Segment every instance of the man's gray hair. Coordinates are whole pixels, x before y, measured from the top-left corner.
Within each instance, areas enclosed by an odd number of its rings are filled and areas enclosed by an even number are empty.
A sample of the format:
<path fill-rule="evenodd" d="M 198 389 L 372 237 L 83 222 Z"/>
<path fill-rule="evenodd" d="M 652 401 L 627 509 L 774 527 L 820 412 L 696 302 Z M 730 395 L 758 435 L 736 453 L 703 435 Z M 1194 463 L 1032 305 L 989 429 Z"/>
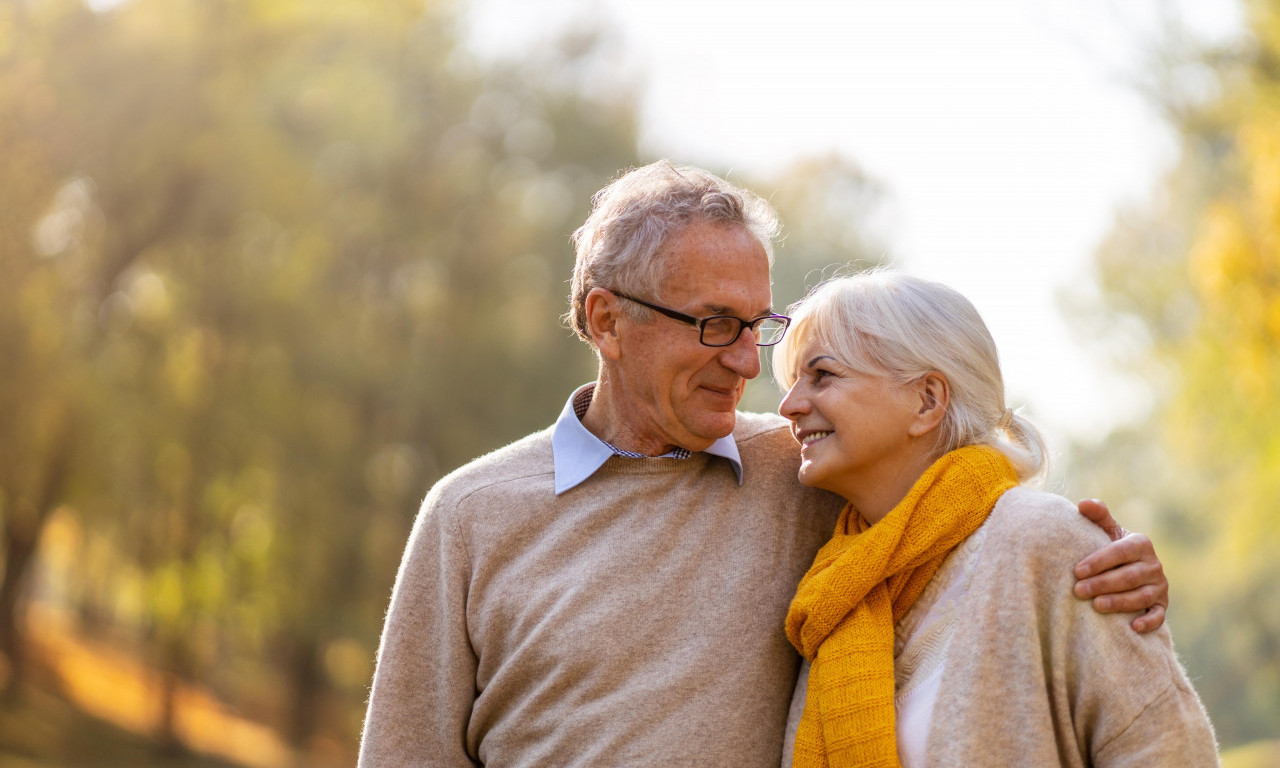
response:
<path fill-rule="evenodd" d="M 669 270 L 661 252 L 671 237 L 690 224 L 707 221 L 741 225 L 760 241 L 772 266 L 774 241 L 780 229 L 777 213 L 762 197 L 693 166 L 676 166 L 665 160 L 626 172 L 593 196 L 591 215 L 571 237 L 577 253 L 571 284 L 570 307 L 563 319 L 589 344 L 593 343 L 587 328 L 585 302 L 587 294 L 596 287 L 637 293 L 660 300 L 656 294 Z M 628 306 L 624 311 L 647 312 L 641 308 Z"/>

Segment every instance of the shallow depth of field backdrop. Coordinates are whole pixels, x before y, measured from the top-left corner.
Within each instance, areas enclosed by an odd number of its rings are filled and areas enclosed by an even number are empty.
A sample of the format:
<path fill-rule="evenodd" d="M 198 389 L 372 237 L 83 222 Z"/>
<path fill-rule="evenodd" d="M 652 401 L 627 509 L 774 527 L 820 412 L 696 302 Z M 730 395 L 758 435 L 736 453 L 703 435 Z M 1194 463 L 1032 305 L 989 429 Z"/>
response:
<path fill-rule="evenodd" d="M 786 224 L 774 277 L 779 309 L 836 269 L 886 263 L 953 284 L 974 299 L 1000 343 L 1012 397 L 1047 429 L 1057 458 L 1056 490 L 1105 498 L 1125 524 L 1153 536 L 1171 579 L 1175 643 L 1213 717 L 1229 768 L 1280 761 L 1280 303 L 1280 0 L 1221 0 L 1193 3 L 1018 2 L 791 3 L 446 0 L 0 0 L 0 698 L 0 766 L 340 766 L 353 764 L 376 645 L 398 559 L 421 496 L 444 472 L 553 420 L 570 390 L 593 375 L 592 355 L 559 324 L 572 257 L 567 237 L 586 215 L 591 194 L 624 168 L 663 157 L 706 166 L 770 197 Z M 746 394 L 751 409 L 776 407 L 776 387 L 763 376 Z"/>

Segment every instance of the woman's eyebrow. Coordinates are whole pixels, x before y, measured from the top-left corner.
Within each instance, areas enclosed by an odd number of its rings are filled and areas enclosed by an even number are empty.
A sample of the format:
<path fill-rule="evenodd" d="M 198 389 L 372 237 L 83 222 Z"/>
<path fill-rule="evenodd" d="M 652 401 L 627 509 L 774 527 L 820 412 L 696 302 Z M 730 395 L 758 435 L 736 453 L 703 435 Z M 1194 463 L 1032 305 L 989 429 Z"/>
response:
<path fill-rule="evenodd" d="M 815 357 L 809 361 L 805 364 L 805 368 L 811 368 L 824 359 L 829 360 L 835 361 L 835 359 L 828 355 L 820 355 Z"/>

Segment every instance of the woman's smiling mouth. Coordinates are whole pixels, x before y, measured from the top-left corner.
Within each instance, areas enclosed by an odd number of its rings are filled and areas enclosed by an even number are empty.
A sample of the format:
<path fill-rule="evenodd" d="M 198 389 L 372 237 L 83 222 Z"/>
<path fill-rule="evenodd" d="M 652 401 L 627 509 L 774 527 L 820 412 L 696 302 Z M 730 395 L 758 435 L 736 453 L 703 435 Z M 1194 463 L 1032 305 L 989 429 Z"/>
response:
<path fill-rule="evenodd" d="M 807 446 L 834 433 L 830 431 L 816 431 L 808 434 L 801 438 L 801 444 Z"/>

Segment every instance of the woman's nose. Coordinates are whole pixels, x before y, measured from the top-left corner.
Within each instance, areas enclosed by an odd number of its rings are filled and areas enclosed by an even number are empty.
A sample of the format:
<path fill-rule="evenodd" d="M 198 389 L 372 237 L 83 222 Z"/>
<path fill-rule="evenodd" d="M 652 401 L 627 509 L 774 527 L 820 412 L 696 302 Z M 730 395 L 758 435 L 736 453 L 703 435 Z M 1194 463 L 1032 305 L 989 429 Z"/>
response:
<path fill-rule="evenodd" d="M 795 382 L 781 402 L 779 408 L 780 415 L 793 421 L 808 411 L 809 407 L 808 401 L 803 392 L 801 382 Z"/>

